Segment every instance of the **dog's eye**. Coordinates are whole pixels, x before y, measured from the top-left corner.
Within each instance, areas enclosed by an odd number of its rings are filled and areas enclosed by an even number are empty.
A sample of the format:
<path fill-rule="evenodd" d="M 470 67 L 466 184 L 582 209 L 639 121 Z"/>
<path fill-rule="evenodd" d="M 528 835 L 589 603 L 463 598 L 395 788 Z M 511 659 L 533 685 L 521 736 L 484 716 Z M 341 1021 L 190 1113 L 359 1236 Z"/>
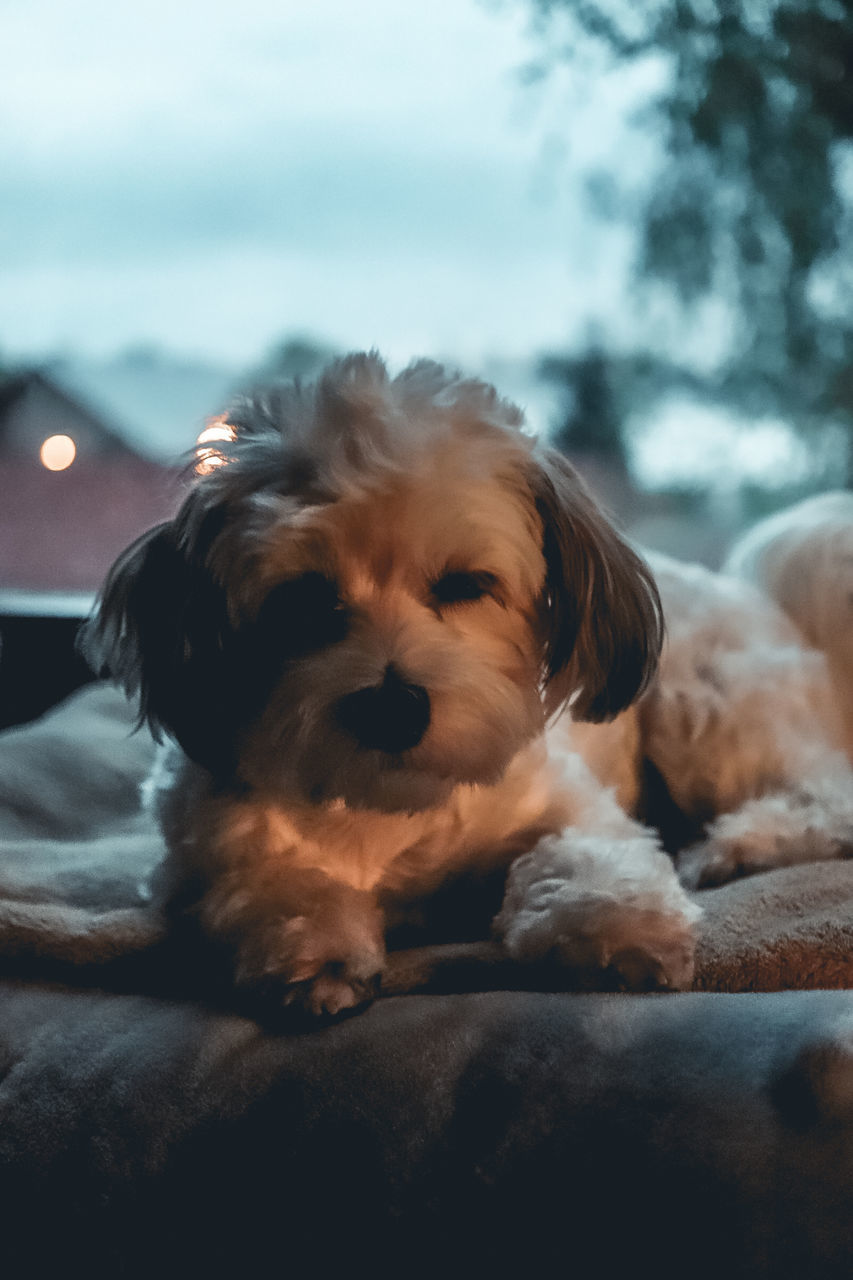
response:
<path fill-rule="evenodd" d="M 335 643 L 344 638 L 348 625 L 348 613 L 340 597 L 335 583 L 318 572 L 309 572 L 297 578 L 281 583 L 269 593 L 259 613 L 257 626 L 280 656 L 294 658 Z"/>
<path fill-rule="evenodd" d="M 495 576 L 485 571 L 472 572 L 452 571 L 446 573 L 433 584 L 431 589 L 433 597 L 441 606 L 478 600 L 492 592 L 496 584 Z"/>

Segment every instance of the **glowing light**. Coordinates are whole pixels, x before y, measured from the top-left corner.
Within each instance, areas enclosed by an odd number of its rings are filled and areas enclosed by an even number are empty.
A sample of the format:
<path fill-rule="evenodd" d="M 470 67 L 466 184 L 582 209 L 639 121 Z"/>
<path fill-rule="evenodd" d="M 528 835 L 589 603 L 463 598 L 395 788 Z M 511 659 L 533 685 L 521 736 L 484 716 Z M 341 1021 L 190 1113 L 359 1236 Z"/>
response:
<path fill-rule="evenodd" d="M 215 441 L 230 441 L 236 439 L 236 432 L 233 426 L 221 417 L 210 420 L 209 424 L 202 430 L 197 439 L 197 444 L 205 444 Z"/>
<path fill-rule="evenodd" d="M 56 434 L 45 439 L 40 448 L 40 460 L 43 466 L 49 470 L 56 472 L 65 470 L 71 466 L 76 456 L 76 446 L 72 438 L 64 434 Z"/>
<path fill-rule="evenodd" d="M 199 434 L 197 438 L 196 459 L 195 469 L 198 475 L 207 475 L 228 460 L 221 451 L 211 446 L 218 441 L 233 441 L 236 437 L 236 430 L 227 420 L 223 414 L 209 420 L 207 425 Z"/>
<path fill-rule="evenodd" d="M 217 468 L 225 463 L 225 458 L 215 450 L 211 449 L 199 449 L 196 455 L 195 472 L 200 475 L 207 475 Z"/>

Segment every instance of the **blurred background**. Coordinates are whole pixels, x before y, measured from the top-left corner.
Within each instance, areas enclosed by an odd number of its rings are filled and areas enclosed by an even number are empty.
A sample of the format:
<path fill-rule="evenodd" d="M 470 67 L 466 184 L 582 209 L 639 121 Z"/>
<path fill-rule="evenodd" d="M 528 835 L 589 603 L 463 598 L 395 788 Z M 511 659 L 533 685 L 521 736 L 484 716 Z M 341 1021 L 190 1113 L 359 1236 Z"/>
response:
<path fill-rule="evenodd" d="M 715 565 L 732 536 L 756 517 L 815 490 L 850 485 L 853 414 L 853 8 L 847 0 L 359 0 L 151 1 L 130 7 L 99 0 L 0 0 L 4 70 L 0 82 L 0 508 L 0 588 L 90 591 L 128 540 L 174 509 L 181 495 L 181 459 L 235 392 L 265 380 L 314 372 L 330 354 L 376 346 L 397 370 L 414 355 L 435 356 L 491 379 L 573 458 L 615 517 L 644 543 Z"/>

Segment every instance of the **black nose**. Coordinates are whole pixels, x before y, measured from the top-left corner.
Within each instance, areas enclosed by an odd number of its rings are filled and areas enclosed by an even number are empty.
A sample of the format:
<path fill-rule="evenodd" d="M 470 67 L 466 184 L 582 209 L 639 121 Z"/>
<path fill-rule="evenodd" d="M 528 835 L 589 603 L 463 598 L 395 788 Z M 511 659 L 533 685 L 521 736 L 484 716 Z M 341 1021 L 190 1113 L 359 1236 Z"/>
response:
<path fill-rule="evenodd" d="M 430 704 L 428 692 L 423 687 L 405 682 L 392 665 L 386 669 L 382 684 L 361 689 L 342 698 L 336 708 L 337 719 L 343 728 L 355 738 L 362 747 L 396 754 L 416 746 L 422 739 L 430 722 Z"/>

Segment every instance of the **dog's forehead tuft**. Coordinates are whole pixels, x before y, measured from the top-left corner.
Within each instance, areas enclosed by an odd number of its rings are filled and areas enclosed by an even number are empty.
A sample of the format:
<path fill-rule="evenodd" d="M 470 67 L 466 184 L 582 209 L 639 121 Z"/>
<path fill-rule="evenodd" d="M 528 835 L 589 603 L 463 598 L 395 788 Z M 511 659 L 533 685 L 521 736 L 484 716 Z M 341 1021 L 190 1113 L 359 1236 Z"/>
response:
<path fill-rule="evenodd" d="M 276 471 L 286 472 L 290 492 L 301 484 L 336 490 L 371 481 L 382 470 L 412 467 L 419 452 L 452 435 L 482 435 L 523 450 L 530 446 L 520 408 L 501 398 L 490 384 L 465 377 L 431 360 L 414 361 L 393 379 L 379 356 L 374 352 L 353 354 L 333 362 L 313 384 L 294 383 L 265 390 L 234 405 L 227 417 L 236 429 L 236 439 L 226 447 L 227 456 L 242 474 L 254 476 L 254 487 L 276 487 Z M 226 483 L 221 473 L 212 478 L 211 485 Z"/>
<path fill-rule="evenodd" d="M 487 436 L 496 448 L 501 442 L 516 452 L 521 441 L 522 414 L 516 407 L 500 399 L 492 386 L 463 377 L 431 361 L 417 361 L 392 380 L 377 356 L 352 356 L 332 366 L 318 383 L 308 443 L 313 455 L 320 460 L 331 487 L 340 493 L 373 486 L 388 472 L 410 472 L 423 465 L 423 459 L 455 438 Z"/>
<path fill-rule="evenodd" d="M 336 360 L 313 385 L 288 384 L 243 400 L 228 416 L 236 431 L 236 440 L 226 443 L 227 462 L 199 481 L 191 507 L 198 513 L 217 505 L 228 511 L 223 535 L 210 550 L 223 578 L 256 577 L 248 569 L 271 556 L 277 567 L 287 543 L 287 572 L 298 543 L 301 558 L 315 558 L 314 513 L 343 504 L 367 513 L 401 508 L 398 500 L 382 501 L 388 495 L 411 493 L 413 481 L 422 501 L 413 501 L 410 519 L 395 521 L 395 536 L 402 534 L 405 523 L 411 543 L 423 540 L 412 524 L 418 519 L 426 531 L 448 516 L 460 532 L 504 523 L 499 509 L 504 501 L 522 509 L 517 542 L 537 539 L 527 483 L 534 439 L 524 431 L 521 411 L 485 383 L 463 377 L 430 360 L 415 361 L 393 379 L 375 352 Z M 452 491 L 456 498 L 454 517 L 447 506 Z M 442 495 L 441 510 L 436 507 L 436 495 Z"/>

